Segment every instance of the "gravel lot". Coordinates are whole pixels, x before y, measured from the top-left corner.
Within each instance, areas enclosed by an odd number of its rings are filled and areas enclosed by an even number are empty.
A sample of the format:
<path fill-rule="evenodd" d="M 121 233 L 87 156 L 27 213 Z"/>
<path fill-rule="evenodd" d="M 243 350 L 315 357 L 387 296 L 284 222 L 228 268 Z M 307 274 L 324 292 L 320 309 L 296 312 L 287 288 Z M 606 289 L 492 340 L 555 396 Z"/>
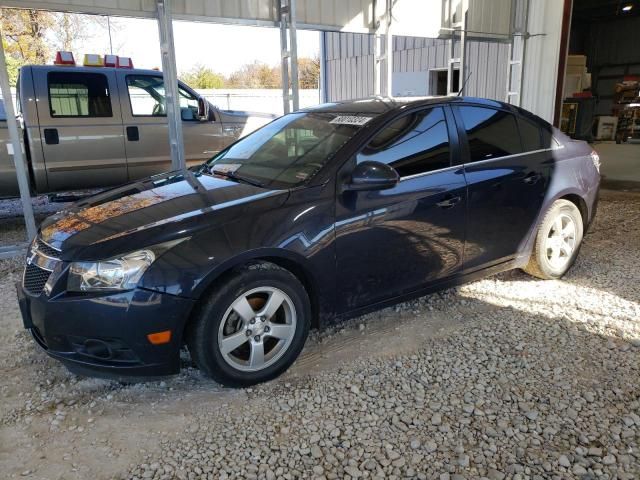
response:
<path fill-rule="evenodd" d="M 19 261 L 0 261 L 0 474 L 9 478 L 83 479 L 120 478 L 190 479 L 247 478 L 302 478 L 543 479 L 638 479 L 640 470 L 640 195 L 603 192 L 596 226 L 586 238 L 579 260 L 563 281 L 539 281 L 519 272 L 510 272 L 362 317 L 313 335 L 298 362 L 284 377 L 253 389 L 226 390 L 202 377 L 184 354 L 184 373 L 160 382 L 128 385 L 74 376 L 40 352 L 21 329 L 13 286 L 20 274 Z"/>

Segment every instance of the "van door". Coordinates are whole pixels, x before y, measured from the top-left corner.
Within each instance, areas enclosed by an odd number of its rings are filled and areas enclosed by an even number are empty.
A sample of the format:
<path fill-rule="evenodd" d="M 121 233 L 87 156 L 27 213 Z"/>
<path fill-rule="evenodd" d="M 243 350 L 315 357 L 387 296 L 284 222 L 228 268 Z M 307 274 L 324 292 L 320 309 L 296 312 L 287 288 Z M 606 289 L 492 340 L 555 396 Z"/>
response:
<path fill-rule="evenodd" d="M 133 180 L 162 172 L 171 170 L 171 164 L 164 84 L 161 74 L 141 73 L 122 72 L 117 75 L 120 88 L 123 92 L 122 103 L 126 141 L 125 141 L 129 178 Z M 227 145 L 224 139 L 221 122 L 216 119 L 212 121 L 200 121 L 197 116 L 198 110 L 196 94 L 179 84 L 179 98 L 183 132 L 185 159 L 188 166 L 204 162 Z"/>
<path fill-rule="evenodd" d="M 127 182 L 127 173 L 122 122 L 114 71 L 84 68 L 57 68 L 52 70 L 34 70 L 34 81 L 37 94 L 37 108 L 39 120 L 39 129 L 43 151 L 49 191 L 56 191 L 106 187 Z"/>

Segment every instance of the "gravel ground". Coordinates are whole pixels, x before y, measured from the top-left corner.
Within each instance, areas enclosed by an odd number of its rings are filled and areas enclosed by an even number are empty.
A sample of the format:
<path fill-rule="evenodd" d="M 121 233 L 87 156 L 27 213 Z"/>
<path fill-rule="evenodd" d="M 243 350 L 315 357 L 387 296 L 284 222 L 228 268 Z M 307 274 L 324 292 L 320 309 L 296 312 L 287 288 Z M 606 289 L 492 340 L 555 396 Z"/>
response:
<path fill-rule="evenodd" d="M 185 353 L 183 374 L 157 382 L 127 385 L 74 376 L 39 351 L 20 328 L 12 283 L 19 278 L 19 261 L 0 261 L 0 455 L 0 471 L 9 478 L 87 479 L 111 478 L 198 479 L 241 478 L 291 479 L 296 478 L 550 479 L 640 479 L 640 195 L 603 192 L 596 226 L 586 238 L 578 262 L 563 281 L 540 281 L 514 271 L 400 305 L 313 334 L 300 360 L 280 379 L 252 389 L 226 390 L 200 376 Z"/>

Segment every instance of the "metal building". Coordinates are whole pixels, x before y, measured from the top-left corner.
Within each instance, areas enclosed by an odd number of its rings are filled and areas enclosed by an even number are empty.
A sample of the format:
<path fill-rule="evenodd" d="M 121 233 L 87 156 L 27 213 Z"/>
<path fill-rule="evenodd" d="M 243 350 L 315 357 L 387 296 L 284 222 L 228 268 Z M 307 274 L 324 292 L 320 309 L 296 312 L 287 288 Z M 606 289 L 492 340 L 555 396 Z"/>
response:
<path fill-rule="evenodd" d="M 326 75 L 326 101 L 333 101 L 374 95 L 373 74 L 374 70 L 373 35 L 335 32 L 326 32 L 324 36 Z M 449 63 L 449 47 L 447 39 L 409 37 L 394 37 L 393 46 L 393 96 L 442 95 L 448 93 L 438 88 L 438 80 L 446 76 Z M 490 39 L 471 39 L 466 42 L 467 59 L 466 66 L 469 77 L 465 90 L 466 95 L 490 98 L 503 101 L 506 95 L 507 87 L 506 75 L 509 58 L 509 44 L 505 41 Z M 416 91 L 409 91 L 412 84 L 423 84 L 425 89 Z M 454 57 L 460 57 L 460 46 L 457 42 L 454 48 Z M 382 90 L 386 92 L 386 84 L 383 80 Z"/>

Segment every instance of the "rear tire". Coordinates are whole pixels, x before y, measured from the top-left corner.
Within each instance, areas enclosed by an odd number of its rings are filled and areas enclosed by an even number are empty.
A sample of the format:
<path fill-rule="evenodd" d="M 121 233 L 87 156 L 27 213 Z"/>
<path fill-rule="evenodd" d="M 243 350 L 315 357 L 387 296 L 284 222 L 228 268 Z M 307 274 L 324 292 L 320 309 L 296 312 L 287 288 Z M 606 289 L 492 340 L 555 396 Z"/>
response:
<path fill-rule="evenodd" d="M 562 199 L 554 202 L 545 215 L 538 229 L 534 246 L 529 262 L 523 270 L 533 276 L 543 279 L 557 279 L 562 277 L 574 263 L 579 251 L 583 236 L 583 223 L 581 213 L 575 204 L 567 200 Z"/>
<path fill-rule="evenodd" d="M 204 373 L 223 385 L 234 387 L 248 386 L 270 380 L 282 374 L 296 359 L 304 346 L 310 326 L 311 314 L 309 298 L 303 286 L 293 274 L 274 264 L 265 262 L 242 267 L 211 292 L 198 309 L 186 332 L 186 341 L 193 360 Z"/>

